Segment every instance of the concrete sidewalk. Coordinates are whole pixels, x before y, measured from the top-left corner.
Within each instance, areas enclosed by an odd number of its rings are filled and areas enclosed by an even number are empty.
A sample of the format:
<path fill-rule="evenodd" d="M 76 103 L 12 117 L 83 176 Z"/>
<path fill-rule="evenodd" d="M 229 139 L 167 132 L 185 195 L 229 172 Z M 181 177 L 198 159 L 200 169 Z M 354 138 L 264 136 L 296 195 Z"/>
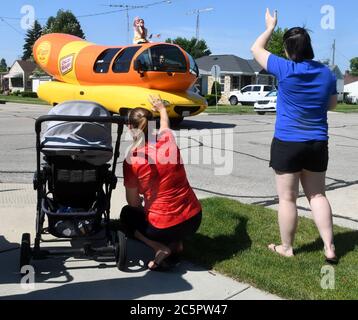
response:
<path fill-rule="evenodd" d="M 0 264 L 1 268 L 0 277 L 0 299 L 118 299 L 196 300 L 271 300 L 280 298 L 211 271 L 202 268 L 187 262 L 183 262 L 171 272 L 163 273 L 157 273 L 146 270 L 144 261 L 149 260 L 152 256 L 152 251 L 137 241 L 128 241 L 128 272 L 122 272 L 118 271 L 113 261 L 78 259 L 61 257 L 35 262 L 36 274 L 36 283 L 34 289 L 23 289 L 20 284 L 20 278 L 18 273 L 19 245 L 22 233 L 27 232 L 32 233 L 32 240 L 35 230 L 35 217 L 36 195 L 30 184 L 0 184 Z M 112 198 L 112 217 L 117 217 L 124 202 L 123 187 L 119 184 L 118 189 L 114 191 Z"/>

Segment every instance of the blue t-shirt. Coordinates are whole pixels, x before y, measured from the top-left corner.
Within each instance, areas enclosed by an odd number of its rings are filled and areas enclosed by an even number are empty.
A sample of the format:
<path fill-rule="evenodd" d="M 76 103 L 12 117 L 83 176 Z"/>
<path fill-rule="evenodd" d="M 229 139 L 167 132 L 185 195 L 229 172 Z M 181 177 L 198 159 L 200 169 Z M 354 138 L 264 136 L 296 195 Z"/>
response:
<path fill-rule="evenodd" d="M 337 94 L 336 85 L 337 79 L 327 66 L 312 60 L 306 60 L 299 63 L 281 58 L 271 53 L 268 60 L 268 72 L 276 76 L 279 82 L 277 104 L 277 116 L 275 130 L 275 137 L 280 140 L 284 141 L 301 142 L 314 140 L 321 141 L 328 141 L 328 124 L 327 115 L 330 97 Z"/>

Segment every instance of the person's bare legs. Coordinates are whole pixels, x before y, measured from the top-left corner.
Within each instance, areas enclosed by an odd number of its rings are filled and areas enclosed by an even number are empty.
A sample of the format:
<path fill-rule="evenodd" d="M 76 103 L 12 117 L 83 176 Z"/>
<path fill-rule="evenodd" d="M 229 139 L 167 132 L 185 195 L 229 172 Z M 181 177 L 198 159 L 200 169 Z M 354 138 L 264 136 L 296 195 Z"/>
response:
<path fill-rule="evenodd" d="M 171 249 L 165 245 L 159 242 L 149 239 L 143 235 L 143 234 L 136 230 L 134 234 L 135 237 L 139 240 L 143 242 L 154 250 L 155 254 L 155 256 L 154 260 L 153 260 L 148 263 L 148 268 L 153 269 L 159 266 L 164 259 L 168 257 L 171 253 Z"/>
<path fill-rule="evenodd" d="M 283 256 L 288 257 L 293 256 L 293 243 L 298 221 L 296 201 L 298 196 L 300 172 L 296 173 L 284 173 L 276 172 L 276 183 L 279 200 L 279 204 L 278 219 L 282 244 L 278 246 L 270 244 L 269 249 L 278 253 Z"/>
<path fill-rule="evenodd" d="M 301 177 L 301 183 L 304 190 L 306 196 L 310 204 L 314 220 L 324 244 L 325 248 L 325 254 L 327 258 L 331 259 L 336 257 L 335 252 L 333 236 L 333 223 L 332 212 L 330 204 L 326 197 L 325 190 L 325 184 L 326 172 L 319 173 L 303 170 Z"/>

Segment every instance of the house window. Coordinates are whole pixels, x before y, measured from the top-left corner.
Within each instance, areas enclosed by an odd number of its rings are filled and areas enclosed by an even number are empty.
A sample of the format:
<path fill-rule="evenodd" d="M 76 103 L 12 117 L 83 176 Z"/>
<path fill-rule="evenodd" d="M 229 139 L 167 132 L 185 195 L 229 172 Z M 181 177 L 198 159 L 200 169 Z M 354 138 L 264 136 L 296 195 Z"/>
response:
<path fill-rule="evenodd" d="M 225 90 L 225 76 L 221 76 L 220 78 L 221 92 L 224 92 Z"/>
<path fill-rule="evenodd" d="M 23 88 L 24 86 L 23 78 L 11 78 L 11 84 L 13 88 Z"/>
<path fill-rule="evenodd" d="M 236 76 L 233 76 L 232 79 L 231 86 L 231 90 L 239 90 L 240 88 L 240 77 Z"/>

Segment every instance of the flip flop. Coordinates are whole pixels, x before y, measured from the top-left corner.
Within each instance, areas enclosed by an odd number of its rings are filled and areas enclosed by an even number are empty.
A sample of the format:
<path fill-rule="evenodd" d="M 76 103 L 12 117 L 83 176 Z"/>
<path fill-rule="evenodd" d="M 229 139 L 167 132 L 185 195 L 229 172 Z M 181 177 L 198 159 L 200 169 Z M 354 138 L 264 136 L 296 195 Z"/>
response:
<path fill-rule="evenodd" d="M 268 246 L 268 249 L 275 253 L 276 253 L 281 256 L 286 258 L 290 258 L 294 256 L 295 255 L 289 256 L 283 255 L 283 254 L 278 251 L 277 251 L 276 247 L 277 249 L 278 245 L 272 244 Z"/>
<path fill-rule="evenodd" d="M 154 260 L 149 261 L 147 264 L 149 270 L 154 271 L 166 271 L 170 269 L 171 268 L 170 266 L 166 261 L 166 259 L 170 256 L 170 252 L 169 255 L 163 251 L 161 251 L 155 256 Z M 154 266 L 150 267 L 149 268 L 149 263 L 152 262 Z M 164 254 L 164 258 L 163 256 Z"/>
<path fill-rule="evenodd" d="M 337 265 L 338 263 L 338 259 L 337 257 L 331 258 L 327 258 L 325 255 L 325 259 L 326 263 L 333 265 Z"/>
<path fill-rule="evenodd" d="M 155 262 L 157 261 L 149 261 L 147 265 L 149 265 L 149 262 L 153 262 L 153 266 L 151 267 L 148 266 L 148 269 L 152 271 L 159 272 L 165 272 L 170 270 L 171 268 L 172 270 L 172 266 L 167 263 L 164 258 L 164 260 L 160 263 Z"/>

